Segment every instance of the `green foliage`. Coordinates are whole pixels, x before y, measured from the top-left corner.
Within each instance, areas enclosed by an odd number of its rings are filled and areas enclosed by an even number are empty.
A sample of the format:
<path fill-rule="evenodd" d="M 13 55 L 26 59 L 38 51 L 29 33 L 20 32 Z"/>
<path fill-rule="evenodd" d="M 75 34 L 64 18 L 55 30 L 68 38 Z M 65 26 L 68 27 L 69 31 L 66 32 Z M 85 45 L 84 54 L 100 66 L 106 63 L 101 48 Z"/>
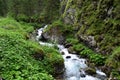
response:
<path fill-rule="evenodd" d="M 69 9 L 70 4 L 72 1 L 73 0 L 68 0 L 66 4 L 65 10 L 63 14 L 63 19 L 65 17 L 68 7 Z"/>
<path fill-rule="evenodd" d="M 106 58 L 102 55 L 98 53 L 96 53 L 90 49 L 83 46 L 82 49 L 82 51 L 80 53 L 81 56 L 86 57 L 87 56 L 90 60 L 91 61 L 95 63 L 97 65 L 104 65 Z"/>
<path fill-rule="evenodd" d="M 106 59 L 106 64 L 110 66 L 111 67 L 118 69 L 120 65 L 120 61 L 119 63 L 120 59 L 120 47 L 118 47 L 115 49 L 114 50 L 112 53 L 112 56 L 111 54 L 107 60 Z"/>
<path fill-rule="evenodd" d="M 66 42 L 72 44 L 72 46 L 73 50 L 80 54 L 80 56 L 85 57 L 83 58 L 87 58 L 92 62 L 93 62 L 97 65 L 104 65 L 106 58 L 106 57 L 100 54 L 93 51 L 84 45 L 82 44 L 84 43 L 81 43 L 77 40 L 79 39 L 73 38 L 70 38 L 66 39 Z"/>
<path fill-rule="evenodd" d="M 0 0 L 0 16 L 11 16 L 19 21 L 32 22 L 43 23 L 41 22 L 48 23 L 49 23 L 57 19 L 58 19 L 59 13 L 60 2 L 59 0 L 55 1 L 57 0 L 30 0 L 32 1 L 26 0 L 16 0 L 18 1 L 12 0 Z"/>
<path fill-rule="evenodd" d="M 27 35 L 27 33 L 29 33 L 33 31 L 35 29 L 33 27 L 28 24 L 22 23 L 20 23 L 11 18 L 0 18 L 0 28 L 10 31 L 13 31 L 21 33 L 25 35 Z"/>
<path fill-rule="evenodd" d="M 27 80 L 33 79 L 37 80 L 40 79 L 42 80 L 42 77 L 39 76 L 44 76 L 41 74 L 48 75 L 44 68 L 42 67 L 43 65 L 41 62 L 34 60 L 32 56 L 31 55 L 36 52 L 34 46 L 31 45 L 31 42 L 27 41 L 25 41 L 22 37 L 21 39 L 21 35 L 14 32 L 10 32 L 8 33 L 1 33 L 0 38 L 1 36 L 0 40 L 0 44 L 1 48 L 0 53 L 1 51 L 0 56 L 1 58 L 0 59 L 1 63 L 0 61 L 0 71 L 1 71 L 0 75 L 5 79 L 13 80 L 14 79 L 21 79 L 19 80 L 29 79 Z M 47 75 L 46 79 L 48 78 L 48 80 L 49 80 L 49 78 L 52 79 L 52 77 L 48 76 Z M 32 44 L 34 44 L 33 41 Z M 17 34 L 17 38 L 16 36 Z"/>
<path fill-rule="evenodd" d="M 109 66 L 107 67 L 112 68 L 111 71 L 112 76 L 117 77 L 115 78 L 120 79 L 119 67 L 120 65 L 120 47 L 118 46 L 119 47 L 115 47 L 117 48 L 113 50 L 112 55 L 109 56 L 106 61 L 106 66 Z"/>
<path fill-rule="evenodd" d="M 73 49 L 78 52 L 83 51 L 81 50 L 86 49 L 84 48 L 86 47 L 81 44 L 75 44 L 74 46 L 73 44 Z"/>
<path fill-rule="evenodd" d="M 28 25 L 28 24 L 23 23 L 19 23 L 12 19 L 8 18 L 1 18 L 0 21 L 0 77 L 1 77 L 6 80 L 41 80 L 54 80 L 54 79 L 51 74 L 54 74 L 55 70 L 54 67 L 56 62 L 58 64 L 63 64 L 63 60 L 59 53 L 53 48 L 45 47 L 41 46 L 38 44 L 32 41 L 27 40 L 25 35 L 26 35 L 33 30 L 33 27 Z M 36 54 L 37 53 L 41 55 L 40 57 L 39 55 L 40 60 L 36 60 L 34 56 L 32 56 Z"/>
<path fill-rule="evenodd" d="M 66 39 L 67 43 L 76 44 L 80 41 L 76 40 L 78 39 L 68 38 Z"/>
<path fill-rule="evenodd" d="M 5 7 L 6 3 L 4 0 L 0 0 L 0 16 L 5 16 L 7 7 L 6 5 Z"/>
<path fill-rule="evenodd" d="M 63 29 L 64 27 L 63 22 L 59 20 L 56 21 L 55 21 L 50 25 L 48 25 L 50 26 L 46 28 L 45 32 L 50 30 L 54 28 L 57 28 L 61 30 L 65 30 Z"/>
<path fill-rule="evenodd" d="M 44 60 L 43 62 L 46 67 L 45 68 L 49 73 L 55 75 L 56 71 L 55 70 L 56 66 L 61 65 L 58 67 L 62 66 L 60 67 L 62 68 L 64 64 L 63 65 L 64 61 L 62 57 L 56 49 L 52 47 L 43 46 L 41 47 L 46 54 L 45 53 L 46 57 L 45 55 Z M 57 65 L 57 64 L 58 64 L 59 65 Z"/>
<path fill-rule="evenodd" d="M 120 21 L 119 17 L 120 15 L 119 13 L 120 5 L 118 4 L 120 1 L 116 0 L 112 1 L 113 0 L 103 0 L 105 1 L 99 0 L 95 1 L 89 0 L 90 1 L 84 0 L 86 1 L 80 0 L 63 0 L 61 3 L 61 8 L 64 8 L 64 11 L 62 15 L 65 17 L 64 20 L 66 20 L 66 16 L 68 19 L 73 21 L 73 23 L 72 25 L 77 29 L 75 33 L 75 34 L 77 33 L 79 35 L 83 34 L 88 36 L 89 35 L 95 36 L 96 37 L 95 39 L 98 44 L 99 49 L 100 47 L 100 52 L 104 52 L 103 51 L 107 54 L 111 53 L 111 52 L 116 46 L 120 45 L 119 43 L 120 39 L 119 37 L 120 29 Z M 74 12 L 70 9 L 74 9 L 75 10 Z M 74 17 L 72 19 L 71 15 L 72 16 Z M 71 24 L 70 22 L 69 20 L 69 24 Z M 70 14 L 71 16 L 69 16 Z"/>
<path fill-rule="evenodd" d="M 45 20 L 44 18 L 45 22 L 49 23 L 50 22 L 54 22 L 54 21 L 59 19 L 60 14 L 59 13 L 60 1 L 58 0 L 44 0 L 43 2 L 45 7 L 43 8 L 43 12 L 42 12 L 44 15 Z"/>
<path fill-rule="evenodd" d="M 66 39 L 66 42 L 72 44 L 72 46 L 73 50 L 80 54 L 80 56 L 85 57 L 83 58 L 87 58 L 92 62 L 93 62 L 97 65 L 104 65 L 106 58 L 106 57 L 100 54 L 93 51 L 84 45 L 82 44 L 84 43 L 80 43 L 78 40 L 78 39 L 73 38 L 70 38 Z"/>

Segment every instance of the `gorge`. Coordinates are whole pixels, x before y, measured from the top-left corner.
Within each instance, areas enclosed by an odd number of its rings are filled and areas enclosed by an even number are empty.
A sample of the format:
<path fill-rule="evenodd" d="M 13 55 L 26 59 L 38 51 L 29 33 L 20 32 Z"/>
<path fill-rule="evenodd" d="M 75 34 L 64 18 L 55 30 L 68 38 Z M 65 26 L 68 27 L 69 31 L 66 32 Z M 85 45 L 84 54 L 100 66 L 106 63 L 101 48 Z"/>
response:
<path fill-rule="evenodd" d="M 84 71 L 88 68 L 86 59 L 79 57 L 77 56 L 79 55 L 71 54 L 69 53 L 67 48 L 64 47 L 64 45 L 57 44 L 48 43 L 39 41 L 41 39 L 42 39 L 42 34 L 44 31 L 48 26 L 47 24 L 46 26 L 43 27 L 45 28 L 42 28 L 38 29 L 37 35 L 38 34 L 36 37 L 37 41 L 38 40 L 40 44 L 41 45 L 45 46 L 54 47 L 56 44 L 57 46 L 58 48 L 60 53 L 62 56 L 64 60 L 64 64 L 65 68 L 64 74 L 61 75 L 63 75 L 63 79 L 66 80 L 106 80 L 107 76 L 106 78 L 106 74 L 97 69 L 96 70 L 96 75 L 95 77 L 91 76 L 87 73 Z M 93 73 L 92 75 L 94 75 Z"/>
<path fill-rule="evenodd" d="M 120 13 L 120 0 L 0 0 L 0 80 L 120 80 Z"/>

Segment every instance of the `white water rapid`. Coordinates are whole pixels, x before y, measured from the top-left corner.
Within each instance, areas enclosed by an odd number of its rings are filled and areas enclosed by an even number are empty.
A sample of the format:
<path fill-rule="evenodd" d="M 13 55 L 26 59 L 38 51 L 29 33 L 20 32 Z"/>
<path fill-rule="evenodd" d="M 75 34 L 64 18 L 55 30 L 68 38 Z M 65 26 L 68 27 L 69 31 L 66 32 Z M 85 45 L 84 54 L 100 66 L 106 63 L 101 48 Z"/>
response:
<path fill-rule="evenodd" d="M 97 77 L 91 76 L 86 74 L 84 70 L 88 67 L 86 63 L 87 62 L 86 59 L 80 58 L 76 55 L 75 54 L 71 54 L 69 53 L 67 48 L 64 47 L 64 45 L 59 45 L 58 43 L 57 47 L 59 48 L 59 52 L 60 52 L 64 60 L 65 70 L 64 76 L 64 80 L 103 80 L 107 80 L 104 78 L 102 79 L 101 77 L 102 76 L 106 76 L 107 75 L 99 70 L 96 70 L 96 75 L 99 75 L 100 76 L 99 78 Z M 47 25 L 43 28 L 38 29 L 38 35 L 36 37 L 36 41 L 37 39 L 41 45 L 46 45 L 51 47 L 55 46 L 55 44 L 39 41 L 39 39 L 40 39 L 44 29 L 47 28 Z"/>

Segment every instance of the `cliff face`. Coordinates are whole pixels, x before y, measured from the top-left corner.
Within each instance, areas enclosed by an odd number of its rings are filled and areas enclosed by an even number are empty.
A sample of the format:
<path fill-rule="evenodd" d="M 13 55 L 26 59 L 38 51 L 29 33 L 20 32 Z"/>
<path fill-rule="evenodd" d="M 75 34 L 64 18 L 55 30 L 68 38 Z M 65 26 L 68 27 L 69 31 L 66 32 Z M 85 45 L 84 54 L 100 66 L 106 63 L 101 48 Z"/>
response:
<path fill-rule="evenodd" d="M 79 42 L 82 42 L 87 46 L 96 52 L 98 52 L 106 56 L 105 65 L 107 69 L 106 68 L 106 73 L 108 73 L 112 79 L 120 79 L 120 67 L 119 69 L 120 63 L 120 26 L 120 4 L 119 6 L 120 0 L 61 0 L 61 6 L 60 11 L 62 16 L 61 16 L 64 23 L 67 24 L 71 25 L 72 29 L 71 27 L 73 33 L 74 33 L 75 38 L 79 40 Z M 82 49 L 79 46 L 78 50 Z M 89 51 L 88 54 L 90 54 Z M 72 33 L 70 34 L 73 35 Z"/>
<path fill-rule="evenodd" d="M 61 13 L 63 21 L 67 24 L 71 24 L 76 32 L 75 36 L 76 35 L 80 41 L 82 41 L 97 52 L 100 52 L 104 54 L 108 54 L 116 47 L 120 45 L 120 22 L 119 24 L 120 18 L 120 4 L 119 6 L 120 1 L 118 0 L 84 0 L 62 0 L 61 3 Z"/>

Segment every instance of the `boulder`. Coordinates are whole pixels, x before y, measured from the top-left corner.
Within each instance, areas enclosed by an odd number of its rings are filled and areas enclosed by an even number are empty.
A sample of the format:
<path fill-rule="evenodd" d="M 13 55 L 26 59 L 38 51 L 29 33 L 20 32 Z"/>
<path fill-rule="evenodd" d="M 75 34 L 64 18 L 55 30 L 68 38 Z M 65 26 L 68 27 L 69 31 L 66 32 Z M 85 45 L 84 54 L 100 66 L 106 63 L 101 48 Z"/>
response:
<path fill-rule="evenodd" d="M 73 48 L 72 46 L 68 48 L 68 52 L 72 54 L 77 54 L 77 53 Z M 78 53 L 78 55 L 79 55 L 79 54 Z"/>
<path fill-rule="evenodd" d="M 73 24 L 75 20 L 75 15 L 76 9 L 70 8 L 66 11 L 65 15 L 66 14 L 64 17 L 64 23 L 69 24 Z"/>
<path fill-rule="evenodd" d="M 67 59 L 71 58 L 71 56 L 66 56 Z"/>
<path fill-rule="evenodd" d="M 80 41 L 82 41 L 86 43 L 87 45 L 88 43 L 88 46 L 92 47 L 96 47 L 97 45 L 96 40 L 95 42 L 94 36 L 90 36 L 80 35 L 78 37 Z"/>
<path fill-rule="evenodd" d="M 55 63 L 53 64 L 54 66 L 54 71 L 55 71 L 53 75 L 56 77 L 62 75 L 63 75 L 65 67 L 64 69 L 64 63 Z"/>
<path fill-rule="evenodd" d="M 89 75 L 95 75 L 96 74 L 96 70 L 93 68 L 88 67 L 88 68 L 85 69 L 85 72 Z"/>
<path fill-rule="evenodd" d="M 65 46 L 65 48 L 68 48 L 72 46 L 72 44 L 70 43 L 66 43 Z"/>
<path fill-rule="evenodd" d="M 62 33 L 58 27 L 54 27 L 50 29 L 44 32 L 43 32 L 42 36 L 45 40 L 54 42 L 55 43 L 63 44 L 64 42 L 64 38 L 62 34 Z"/>
<path fill-rule="evenodd" d="M 100 50 L 99 46 L 98 46 L 96 41 L 94 37 L 95 36 L 90 36 L 79 34 L 81 35 L 77 35 L 77 36 L 79 40 L 79 41 L 84 43 L 89 47 L 95 51 L 98 52 L 100 52 Z M 106 52 L 102 52 L 100 53 L 104 53 Z"/>

